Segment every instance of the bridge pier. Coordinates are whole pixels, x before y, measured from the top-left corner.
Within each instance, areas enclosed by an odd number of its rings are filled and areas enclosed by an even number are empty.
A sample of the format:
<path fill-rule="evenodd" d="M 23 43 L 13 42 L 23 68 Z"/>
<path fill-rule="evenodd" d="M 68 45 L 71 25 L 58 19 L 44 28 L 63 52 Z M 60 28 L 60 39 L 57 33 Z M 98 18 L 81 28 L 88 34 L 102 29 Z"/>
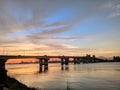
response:
<path fill-rule="evenodd" d="M 4 59 L 0 58 L 0 90 L 3 90 L 4 84 L 4 82 L 7 76 L 7 70 L 5 69 L 5 65 L 6 59 Z"/>
<path fill-rule="evenodd" d="M 42 72 L 42 69 L 43 61 L 40 57 L 39 62 L 39 72 Z"/>
<path fill-rule="evenodd" d="M 48 62 L 49 58 L 44 58 L 44 71 L 47 70 L 48 70 Z"/>
<path fill-rule="evenodd" d="M 65 63 L 65 65 L 69 65 L 69 57 L 63 57 L 65 56 L 61 57 L 61 65 L 62 67 Z"/>
<path fill-rule="evenodd" d="M 64 58 L 62 56 L 61 61 L 61 66 L 65 65 L 64 64 Z"/>
<path fill-rule="evenodd" d="M 77 64 L 77 59 L 78 58 L 74 57 L 74 64 Z"/>
<path fill-rule="evenodd" d="M 77 64 L 80 64 L 80 58 L 78 56 L 77 60 Z"/>
<path fill-rule="evenodd" d="M 81 61 L 79 57 L 75 57 L 74 60 L 74 64 L 80 64 Z"/>
<path fill-rule="evenodd" d="M 44 71 L 48 70 L 48 61 L 49 59 L 45 54 L 44 58 L 39 58 L 39 72 L 42 72 L 43 69 L 42 69 L 44 65 Z"/>
<path fill-rule="evenodd" d="M 69 65 L 69 57 L 66 57 L 65 60 L 65 65 Z"/>

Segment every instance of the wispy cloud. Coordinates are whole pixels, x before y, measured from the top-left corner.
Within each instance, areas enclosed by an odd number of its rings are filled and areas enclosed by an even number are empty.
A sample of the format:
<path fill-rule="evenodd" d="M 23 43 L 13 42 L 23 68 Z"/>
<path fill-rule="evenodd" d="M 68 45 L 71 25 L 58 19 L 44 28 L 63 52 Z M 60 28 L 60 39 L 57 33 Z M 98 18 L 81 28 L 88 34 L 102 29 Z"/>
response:
<path fill-rule="evenodd" d="M 109 11 L 110 10 L 111 11 L 108 16 L 110 18 L 119 17 L 120 15 L 120 1 L 118 0 L 110 0 L 106 2 L 102 5 L 102 8 L 107 9 Z"/>
<path fill-rule="evenodd" d="M 60 54 L 66 53 L 67 54 L 72 54 L 74 55 L 80 53 L 91 52 L 98 51 L 91 48 L 93 47 L 100 48 L 103 42 L 98 40 L 100 39 L 103 34 L 107 30 L 111 31 L 107 28 L 112 28 L 117 31 L 117 32 L 113 34 L 119 33 L 119 26 L 116 26 L 119 21 L 120 11 L 120 1 L 118 0 L 106 0 L 108 1 L 100 0 L 74 0 L 27 0 L 1 0 L 0 3 L 0 46 L 4 47 L 13 47 L 18 48 L 23 50 L 29 48 L 33 50 L 39 50 L 43 54 L 47 53 L 51 54 L 50 53 L 54 54 L 56 52 Z M 104 47 L 108 47 L 111 48 L 108 41 L 107 34 L 103 35 L 105 36 L 104 41 L 108 43 L 104 43 Z M 111 40 L 115 42 L 116 42 L 120 39 L 114 38 L 112 36 Z M 112 20 L 112 25 L 106 20 Z M 110 18 L 110 19 L 105 20 L 106 16 Z M 93 36 L 92 38 L 91 40 L 91 36 Z M 113 27 L 116 27 L 115 29 Z M 111 34 L 110 31 L 109 34 Z M 64 50 L 65 52 L 62 51 Z"/>
<path fill-rule="evenodd" d="M 120 17 L 120 12 L 116 12 L 112 13 L 109 17 L 111 18 L 116 17 Z"/>

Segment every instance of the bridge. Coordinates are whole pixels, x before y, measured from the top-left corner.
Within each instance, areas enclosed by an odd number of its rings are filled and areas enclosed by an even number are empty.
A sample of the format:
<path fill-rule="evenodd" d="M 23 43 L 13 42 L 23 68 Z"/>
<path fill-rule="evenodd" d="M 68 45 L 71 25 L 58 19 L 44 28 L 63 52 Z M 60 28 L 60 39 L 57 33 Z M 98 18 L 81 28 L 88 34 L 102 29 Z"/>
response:
<path fill-rule="evenodd" d="M 71 58 L 74 60 L 72 61 L 74 64 L 87 63 L 103 62 L 104 62 L 106 61 L 95 57 L 95 56 L 94 54 L 91 58 L 91 56 L 87 54 L 86 56 L 46 56 L 48 55 L 40 56 L 28 56 L 14 55 L 0 55 L 0 70 L 3 69 L 5 70 L 5 62 L 9 59 L 15 59 L 30 58 L 35 58 L 39 60 L 39 72 L 42 72 L 42 66 L 44 66 L 44 70 L 48 70 L 48 62 L 50 59 L 51 58 L 58 58 L 62 61 L 59 62 L 61 62 L 61 66 L 65 65 L 69 65 L 70 59 Z"/>
<path fill-rule="evenodd" d="M 0 55 L 0 85 L 1 85 L 2 85 L 7 76 L 7 70 L 5 68 L 5 64 L 8 59 L 20 59 L 25 58 L 23 59 L 28 58 L 35 58 L 39 60 L 39 72 L 42 72 L 44 66 L 44 71 L 47 70 L 48 70 L 48 63 L 49 65 L 48 60 L 49 62 L 50 58 L 59 58 L 61 63 L 61 67 L 66 66 L 68 66 L 71 61 L 70 60 L 71 57 L 73 60 L 72 62 L 75 64 L 86 63 L 91 63 L 100 62 L 104 62 L 106 61 L 95 57 L 95 55 L 91 56 L 90 55 L 82 56 L 46 56 L 48 55 L 40 56 L 28 56 L 14 55 Z M 0 86 L 1 88 L 2 86 Z"/>

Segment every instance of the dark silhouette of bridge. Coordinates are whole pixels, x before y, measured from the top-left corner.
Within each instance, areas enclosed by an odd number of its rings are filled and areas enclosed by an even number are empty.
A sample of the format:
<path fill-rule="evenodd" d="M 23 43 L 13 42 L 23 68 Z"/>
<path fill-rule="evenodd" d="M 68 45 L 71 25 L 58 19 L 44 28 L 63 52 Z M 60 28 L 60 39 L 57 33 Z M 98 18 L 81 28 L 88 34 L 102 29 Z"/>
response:
<path fill-rule="evenodd" d="M 61 66 L 65 65 L 69 65 L 70 61 L 70 58 L 73 58 L 73 61 L 72 61 L 74 64 L 87 63 L 104 62 L 106 61 L 102 59 L 100 59 L 95 57 L 95 55 L 92 56 L 87 54 L 86 56 L 46 56 L 48 55 L 40 56 L 28 56 L 14 55 L 0 55 L 0 68 L 1 66 L 0 70 L 3 69 L 5 70 L 5 62 L 9 59 L 15 59 L 30 58 L 37 58 L 39 61 L 39 72 L 42 72 L 42 66 L 44 66 L 44 70 L 48 70 L 48 62 L 50 59 L 51 58 L 58 58 L 62 61 L 59 62 L 61 62 Z"/>

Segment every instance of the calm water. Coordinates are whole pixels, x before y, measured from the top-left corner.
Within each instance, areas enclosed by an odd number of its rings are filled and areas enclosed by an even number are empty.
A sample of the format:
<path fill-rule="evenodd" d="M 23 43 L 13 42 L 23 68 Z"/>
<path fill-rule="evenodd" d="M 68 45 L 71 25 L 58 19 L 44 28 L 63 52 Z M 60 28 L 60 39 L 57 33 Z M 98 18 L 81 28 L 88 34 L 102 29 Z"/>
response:
<path fill-rule="evenodd" d="M 53 89 L 58 89 L 56 88 L 62 89 L 66 89 L 67 87 L 68 86 L 73 88 L 77 90 L 120 90 L 120 63 L 97 63 L 95 64 L 85 64 L 75 65 L 71 64 L 70 63 L 69 68 L 65 68 L 62 70 L 60 64 L 49 64 L 49 70 L 46 72 L 38 73 L 39 69 L 39 65 L 37 64 L 22 64 L 10 65 L 6 65 L 6 67 L 8 71 L 8 75 L 13 77 L 20 81 L 28 86 L 38 88 L 48 88 L 52 90 Z"/>

